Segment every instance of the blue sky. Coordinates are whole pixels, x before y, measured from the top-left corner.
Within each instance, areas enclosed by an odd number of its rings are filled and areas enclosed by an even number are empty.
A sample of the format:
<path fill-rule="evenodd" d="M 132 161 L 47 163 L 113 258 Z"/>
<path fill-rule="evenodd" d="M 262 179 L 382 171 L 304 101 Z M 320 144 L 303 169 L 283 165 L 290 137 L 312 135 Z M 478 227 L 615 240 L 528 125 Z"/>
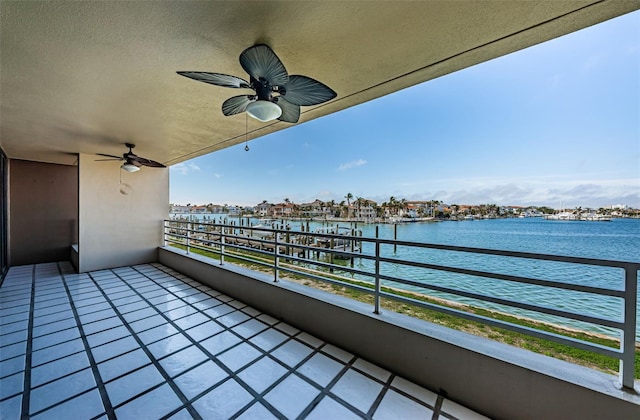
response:
<path fill-rule="evenodd" d="M 173 166 L 170 170 L 170 202 L 181 204 L 227 204 L 254 205 L 262 201 L 281 202 L 285 197 L 299 204 L 316 199 L 342 201 L 347 193 L 381 202 L 392 196 L 409 200 L 439 200 L 453 204 L 544 205 L 556 208 L 595 207 L 618 204 L 640 207 L 640 12 L 635 12 L 581 31 L 412 87 L 361 105 L 271 134 L 249 142 L 250 152 L 244 151 L 244 144 L 232 147 Z"/>

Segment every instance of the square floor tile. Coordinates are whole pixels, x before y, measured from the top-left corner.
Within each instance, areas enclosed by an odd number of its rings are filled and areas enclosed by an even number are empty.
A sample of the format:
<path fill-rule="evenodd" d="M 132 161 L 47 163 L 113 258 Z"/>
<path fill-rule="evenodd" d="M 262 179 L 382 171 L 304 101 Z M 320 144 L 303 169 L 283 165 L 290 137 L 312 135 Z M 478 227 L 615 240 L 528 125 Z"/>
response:
<path fill-rule="evenodd" d="M 18 331 L 11 333 L 2 335 L 2 340 L 1 345 L 5 346 L 23 341 L 27 340 L 28 336 L 28 331 L 26 330 L 20 330 L 22 331 Z"/>
<path fill-rule="evenodd" d="M 8 359 L 6 359 L 0 362 L 0 378 L 17 373 L 17 372 L 25 370 L 25 365 L 26 357 L 25 355 L 21 355 Z"/>
<path fill-rule="evenodd" d="M 2 413 L 3 418 L 12 419 L 19 419 L 20 417 L 22 405 L 22 396 L 21 394 L 7 400 L 0 401 L 0 413 Z"/>
<path fill-rule="evenodd" d="M 359 358 L 354 362 L 353 367 L 366 373 L 383 382 L 387 381 L 392 374 L 388 371 L 361 358 Z"/>
<path fill-rule="evenodd" d="M 203 361 L 208 359 L 207 355 L 200 350 L 196 346 L 192 346 L 164 358 L 159 361 L 160 364 L 165 370 L 170 377 L 174 377 L 195 365 Z"/>
<path fill-rule="evenodd" d="M 40 350 L 32 352 L 32 358 L 31 362 L 32 366 L 37 366 L 50 361 L 74 354 L 74 353 L 83 352 L 85 349 L 81 339 L 79 338 L 65 342 Z"/>
<path fill-rule="evenodd" d="M 85 418 L 87 419 L 95 417 L 105 412 L 105 411 L 99 391 L 96 389 L 83 394 L 64 403 L 47 410 L 36 416 L 30 417 L 35 420 L 40 419 L 46 420 L 51 419 L 61 419 L 68 418 L 72 412 L 74 418 L 81 419 Z"/>
<path fill-rule="evenodd" d="M 213 362 L 208 359 L 206 362 L 182 374 L 174 379 L 175 383 L 188 399 L 192 399 L 209 388 L 228 377 L 227 373 Z"/>
<path fill-rule="evenodd" d="M 309 415 L 304 418 L 307 420 L 315 420 L 338 419 L 342 420 L 361 419 L 361 417 L 345 406 L 328 396 L 325 396 L 318 404 Z M 391 418 L 399 420 L 409 420 L 409 417 L 396 416 Z M 424 419 L 428 419 L 431 417 L 424 417 Z"/>
<path fill-rule="evenodd" d="M 241 341 L 239 337 L 229 331 L 224 331 L 212 337 L 201 342 L 200 344 L 208 351 L 214 356 L 225 351 Z"/>
<path fill-rule="evenodd" d="M 74 302 L 76 308 L 79 308 L 87 306 L 92 306 L 106 303 L 106 299 L 102 296 L 97 296 L 90 298 L 86 299 L 78 300 Z"/>
<path fill-rule="evenodd" d="M 344 365 L 320 353 L 317 353 L 296 370 L 297 372 L 312 380 L 324 388 L 337 377 L 336 376 L 346 367 Z"/>
<path fill-rule="evenodd" d="M 3 335 L 11 331 L 11 325 L 20 322 L 28 322 L 29 316 L 29 312 L 20 312 L 6 315 L 2 315 L 1 326 L 0 331 Z M 13 332 L 17 329 L 13 328 Z"/>
<path fill-rule="evenodd" d="M 214 298 L 209 297 L 211 296 L 205 295 L 208 297 L 205 299 L 194 303 L 191 305 L 203 311 L 213 308 L 214 307 L 222 304 L 222 302 Z"/>
<path fill-rule="evenodd" d="M 83 324 L 83 332 L 87 335 L 102 331 L 115 327 L 122 326 L 122 323 L 118 317 L 114 316 L 115 317 L 108 318 L 98 321 L 92 322 L 87 324 Z"/>
<path fill-rule="evenodd" d="M 249 341 L 265 351 L 269 351 L 284 342 L 288 337 L 282 333 L 274 329 L 270 328 L 262 332 L 256 336 L 251 338 Z"/>
<path fill-rule="evenodd" d="M 167 323 L 166 319 L 160 315 L 155 315 L 150 317 L 139 320 L 134 322 L 130 322 L 129 326 L 134 332 L 138 333 L 152 328 L 157 326 L 162 325 Z"/>
<path fill-rule="evenodd" d="M 255 335 L 268 328 L 267 325 L 255 319 L 250 319 L 250 320 L 242 323 L 232 328 L 232 330 L 241 336 L 247 338 Z"/>
<path fill-rule="evenodd" d="M 237 420 L 275 420 L 278 418 L 270 412 L 265 406 L 257 402 L 252 405 L 245 411 L 241 415 L 237 417 Z"/>
<path fill-rule="evenodd" d="M 151 419 L 160 418 L 178 408 L 183 404 L 167 383 L 149 392 L 116 409 L 115 413 L 118 418 L 125 419 L 141 419 L 146 418 Z"/>
<path fill-rule="evenodd" d="M 27 319 L 15 321 L 10 323 L 1 325 L 0 328 L 0 343 L 2 339 L 2 335 L 19 331 L 28 329 L 28 317 L 27 315 Z"/>
<path fill-rule="evenodd" d="M 295 375 L 290 375 L 267 394 L 264 398 L 287 418 L 295 418 L 313 401 L 320 391 L 302 379 Z"/>
<path fill-rule="evenodd" d="M 230 379 L 225 382 L 200 398 L 192 404 L 199 414 L 206 419 L 225 419 L 230 418 L 253 400 L 253 396 L 233 379 Z"/>
<path fill-rule="evenodd" d="M 468 420 L 485 420 L 488 418 L 481 415 L 470 409 L 452 401 L 445 398 L 442 405 L 441 412 L 445 413 L 452 416 L 456 418 Z"/>
<path fill-rule="evenodd" d="M 217 323 L 213 321 L 209 321 L 187 330 L 184 332 L 198 342 L 203 340 L 216 334 L 224 330 L 224 328 Z"/>
<path fill-rule="evenodd" d="M 24 371 L 21 371 L 12 375 L 2 378 L 0 388 L 0 400 L 4 399 L 8 397 L 16 394 L 22 392 L 23 388 L 24 378 Z"/>
<path fill-rule="evenodd" d="M 90 349 L 97 364 L 98 363 L 123 354 L 135 349 L 139 348 L 138 342 L 131 336 L 127 336 L 116 340 Z"/>
<path fill-rule="evenodd" d="M 158 314 L 156 310 L 151 307 L 148 307 L 141 309 L 123 314 L 121 315 L 126 321 L 130 323 Z"/>
<path fill-rule="evenodd" d="M 146 391 L 159 384 L 165 382 L 163 377 L 154 365 L 148 365 L 116 380 L 108 383 L 105 386 L 111 402 L 114 407 L 119 405 L 131 398 Z"/>
<path fill-rule="evenodd" d="M 90 366 L 86 353 L 81 352 L 39 366 L 31 369 L 31 386 L 34 387 L 62 377 L 70 373 L 81 370 Z"/>
<path fill-rule="evenodd" d="M 103 303 L 102 303 L 80 307 L 76 308 L 76 313 L 77 311 L 78 315 L 83 315 L 95 312 L 104 310 L 112 308 L 110 304 L 106 302 L 105 302 Z"/>
<path fill-rule="evenodd" d="M 92 334 L 86 337 L 88 342 L 91 347 L 96 347 L 102 344 L 122 338 L 131 335 L 126 327 L 123 326 L 110 329 L 105 331 Z"/>
<path fill-rule="evenodd" d="M 238 374 L 238 377 L 258 393 L 261 393 L 275 383 L 279 379 L 289 372 L 288 370 L 268 357 L 262 357 L 262 358 L 248 367 Z"/>
<path fill-rule="evenodd" d="M 139 333 L 137 335 L 143 343 L 148 344 L 157 341 L 175 334 L 179 331 L 174 327 L 168 323 L 166 323 Z"/>
<path fill-rule="evenodd" d="M 60 402 L 68 398 L 88 390 L 96 387 L 95 380 L 90 368 L 84 370 L 58 380 L 31 390 L 30 399 L 30 414 L 33 414 Z"/>
<path fill-rule="evenodd" d="M 314 351 L 307 346 L 295 340 L 291 340 L 275 350 L 271 354 L 279 360 L 288 366 L 293 367 L 295 366 L 303 360 L 310 354 Z"/>
<path fill-rule="evenodd" d="M 240 311 L 235 311 L 227 314 L 218 318 L 217 317 L 217 321 L 229 328 L 239 324 L 251 318 L 246 314 Z"/>
<path fill-rule="evenodd" d="M 222 304 L 206 310 L 203 312 L 205 313 L 213 318 L 218 318 L 228 314 L 236 310 L 234 308 L 230 306 L 225 304 Z"/>
<path fill-rule="evenodd" d="M 147 347 L 156 359 L 159 359 L 165 356 L 191 345 L 192 343 L 188 338 L 181 334 L 176 334 L 166 338 L 149 345 Z"/>
<path fill-rule="evenodd" d="M 26 349 L 27 341 L 21 341 L 16 343 L 7 345 L 3 345 L 0 349 L 0 360 L 4 360 L 12 358 L 26 353 Z M 4 342 L 1 343 L 4 344 Z"/>
<path fill-rule="evenodd" d="M 198 310 L 188 305 L 184 305 L 176 309 L 173 309 L 169 311 L 165 311 L 164 314 L 165 316 L 174 321 L 185 317 L 198 312 Z"/>
<path fill-rule="evenodd" d="M 437 399 L 438 395 L 431 391 L 426 389 L 403 378 L 397 376 L 392 380 L 391 386 L 396 388 L 433 407 L 435 406 Z"/>
<path fill-rule="evenodd" d="M 75 327 L 52 333 L 38 337 L 33 339 L 32 344 L 32 350 L 34 351 L 80 337 L 80 334 L 78 328 Z"/>
<path fill-rule="evenodd" d="M 350 353 L 344 350 L 334 346 L 330 344 L 327 344 L 321 348 L 322 352 L 328 354 L 345 363 L 348 363 L 354 356 Z"/>
<path fill-rule="evenodd" d="M 169 417 L 168 420 L 192 420 L 193 418 L 188 409 L 187 410 L 186 408 L 181 410 L 177 413 Z"/>
<path fill-rule="evenodd" d="M 426 407 L 390 389 L 387 392 L 373 415 L 373 419 L 394 419 L 427 418 L 431 418 L 433 414 L 433 411 Z"/>
<path fill-rule="evenodd" d="M 262 314 L 256 317 L 263 322 L 269 325 L 273 325 L 277 323 L 278 321 L 277 319 L 270 316 L 266 314 Z"/>
<path fill-rule="evenodd" d="M 79 316 L 80 320 L 83 324 L 92 322 L 116 316 L 116 313 L 110 308 L 99 311 L 93 312 Z"/>
<path fill-rule="evenodd" d="M 103 381 L 107 382 L 121 375 L 125 374 L 152 362 L 147 356 L 142 349 L 138 349 L 109 360 L 98 364 L 98 369 Z"/>
<path fill-rule="evenodd" d="M 128 303 L 124 303 L 117 305 L 117 307 L 118 311 L 122 314 L 126 314 L 127 313 L 132 312 L 143 309 L 150 308 L 149 304 L 142 300 L 132 302 Z"/>
<path fill-rule="evenodd" d="M 262 353 L 247 343 L 244 342 L 239 345 L 228 350 L 217 357 L 226 366 L 233 371 L 236 371 L 259 357 Z"/>
<path fill-rule="evenodd" d="M 297 334 L 300 330 L 288 324 L 284 323 L 280 323 L 275 325 L 275 328 L 291 336 Z"/>
<path fill-rule="evenodd" d="M 76 326 L 76 322 L 74 318 L 68 318 L 66 319 L 46 324 L 36 327 L 32 328 L 32 337 L 38 337 L 52 333 L 68 329 Z"/>
<path fill-rule="evenodd" d="M 174 321 L 177 326 L 185 330 L 201 324 L 205 322 L 210 320 L 210 318 L 203 314 L 198 312 L 192 314 Z"/>
<path fill-rule="evenodd" d="M 365 376 L 360 373 L 350 369 L 346 372 L 336 384 L 331 388 L 331 392 L 345 401 L 363 412 L 367 413 L 383 388 L 381 384 Z"/>
<path fill-rule="evenodd" d="M 302 342 L 304 342 L 312 347 L 317 348 L 323 344 L 325 343 L 321 340 L 307 333 L 303 332 L 295 337 Z"/>

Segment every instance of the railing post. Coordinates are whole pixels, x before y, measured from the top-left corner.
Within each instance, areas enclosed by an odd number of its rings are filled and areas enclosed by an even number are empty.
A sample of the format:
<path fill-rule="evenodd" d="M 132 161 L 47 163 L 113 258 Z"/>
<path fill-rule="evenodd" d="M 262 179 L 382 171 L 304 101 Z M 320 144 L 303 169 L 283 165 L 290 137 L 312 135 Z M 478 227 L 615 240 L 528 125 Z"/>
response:
<path fill-rule="evenodd" d="M 279 253 L 278 236 L 278 232 L 275 232 L 274 237 L 274 282 L 278 282 L 278 278 L 279 258 Z"/>
<path fill-rule="evenodd" d="M 380 242 L 376 237 L 375 246 L 375 282 L 374 305 L 374 314 L 380 314 Z"/>
<path fill-rule="evenodd" d="M 225 237 L 225 231 L 224 226 L 222 226 L 220 232 L 220 243 L 221 241 L 220 250 L 220 265 L 224 265 L 224 257 L 225 245 L 224 247 L 226 235 Z"/>
<path fill-rule="evenodd" d="M 637 295 L 638 287 L 637 282 L 638 270 L 634 265 L 633 267 L 625 267 L 625 293 L 624 316 L 624 328 L 621 343 L 621 349 L 623 353 L 620 363 L 620 378 L 623 388 L 634 389 L 634 377 L 635 347 L 637 300 Z"/>
<path fill-rule="evenodd" d="M 190 252 L 190 234 L 192 225 L 190 221 L 187 224 L 187 232 L 186 249 L 186 253 L 189 254 Z"/>
<path fill-rule="evenodd" d="M 168 246 L 168 242 L 167 238 L 168 234 L 167 228 L 168 229 L 170 225 L 168 227 L 168 220 L 163 220 L 163 243 L 164 247 Z"/>

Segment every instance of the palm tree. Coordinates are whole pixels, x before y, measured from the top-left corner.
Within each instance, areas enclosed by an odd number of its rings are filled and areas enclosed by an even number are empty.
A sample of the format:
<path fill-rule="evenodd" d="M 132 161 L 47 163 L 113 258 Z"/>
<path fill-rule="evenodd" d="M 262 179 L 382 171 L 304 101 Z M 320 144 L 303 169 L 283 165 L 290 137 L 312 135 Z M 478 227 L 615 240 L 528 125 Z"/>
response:
<path fill-rule="evenodd" d="M 350 201 L 353 197 L 353 194 L 349 192 L 345 197 L 347 200 L 347 218 L 350 218 Z"/>

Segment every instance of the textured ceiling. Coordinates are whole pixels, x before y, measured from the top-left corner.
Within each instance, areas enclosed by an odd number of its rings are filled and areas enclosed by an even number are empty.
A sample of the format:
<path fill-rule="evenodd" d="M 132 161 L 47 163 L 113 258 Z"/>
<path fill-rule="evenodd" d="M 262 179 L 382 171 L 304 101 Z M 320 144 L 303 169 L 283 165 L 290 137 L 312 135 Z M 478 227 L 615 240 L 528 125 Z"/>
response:
<path fill-rule="evenodd" d="M 243 91 L 208 85 L 176 75 L 177 70 L 220 72 L 247 78 L 238 61 L 239 52 L 256 43 L 266 43 L 276 52 L 291 74 L 303 74 L 324 82 L 338 93 L 336 100 L 316 107 L 303 107 L 300 123 L 329 114 L 445 74 L 518 50 L 640 8 L 639 1 L 498 1 L 346 2 L 243 2 L 170 1 L 154 2 L 0 2 L 0 145 L 10 158 L 72 164 L 76 153 L 123 154 L 125 142 L 137 143 L 136 153 L 170 165 L 245 141 L 245 114 L 225 118 L 221 112 L 222 101 Z M 261 123 L 248 118 L 249 140 L 290 126 L 287 122 Z"/>

